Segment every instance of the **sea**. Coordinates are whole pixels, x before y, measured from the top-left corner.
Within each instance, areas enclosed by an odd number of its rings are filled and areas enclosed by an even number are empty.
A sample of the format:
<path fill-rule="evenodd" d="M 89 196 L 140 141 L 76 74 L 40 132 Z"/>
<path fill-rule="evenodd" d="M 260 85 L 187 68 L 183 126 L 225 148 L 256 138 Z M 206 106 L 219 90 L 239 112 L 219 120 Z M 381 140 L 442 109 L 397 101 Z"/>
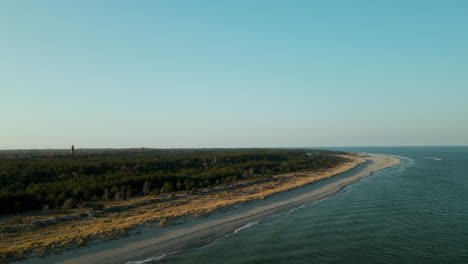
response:
<path fill-rule="evenodd" d="M 198 248 L 153 258 L 150 263 L 341 263 L 373 264 L 378 263 L 425 263 L 468 263 L 468 147 L 357 147 L 355 148 L 331 148 L 337 150 L 382 154 L 390 155 L 401 159 L 401 164 L 375 173 L 371 176 L 363 179 L 322 200 L 304 204 L 292 209 L 250 223 L 236 230 L 230 235 Z"/>

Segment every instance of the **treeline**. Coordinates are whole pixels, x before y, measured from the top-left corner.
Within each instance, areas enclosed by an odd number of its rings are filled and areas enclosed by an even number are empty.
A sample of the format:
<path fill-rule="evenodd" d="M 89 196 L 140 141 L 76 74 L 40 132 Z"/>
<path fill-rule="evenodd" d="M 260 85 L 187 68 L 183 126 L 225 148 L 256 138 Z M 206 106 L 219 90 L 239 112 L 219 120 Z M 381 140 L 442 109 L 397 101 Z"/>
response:
<path fill-rule="evenodd" d="M 82 153 L 73 156 L 65 154 L 46 155 L 34 154 L 18 157 L 0 156 L 0 205 L 1 213 L 15 213 L 28 210 L 50 208 L 74 208 L 87 201 L 125 200 L 133 196 L 184 191 L 193 192 L 200 188 L 230 183 L 251 177 L 269 177 L 276 174 L 295 171 L 320 169 L 332 167 L 345 161 L 328 151 L 302 150 L 260 150 L 198 150 L 126 152 Z"/>

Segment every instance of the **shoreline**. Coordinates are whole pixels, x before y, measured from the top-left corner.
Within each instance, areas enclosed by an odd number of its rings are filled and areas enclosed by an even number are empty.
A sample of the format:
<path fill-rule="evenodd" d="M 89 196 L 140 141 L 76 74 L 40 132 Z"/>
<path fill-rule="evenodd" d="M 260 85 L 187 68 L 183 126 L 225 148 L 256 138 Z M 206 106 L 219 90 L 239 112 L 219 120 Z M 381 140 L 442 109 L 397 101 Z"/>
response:
<path fill-rule="evenodd" d="M 293 190 L 284 191 L 271 196 L 267 199 L 258 201 L 254 200 L 246 204 L 239 204 L 225 210 L 221 209 L 206 218 L 193 218 L 186 222 L 177 225 L 173 224 L 162 228 L 158 227 L 139 227 L 131 231 L 129 236 L 103 242 L 90 243 L 88 247 L 78 247 L 55 254 L 50 254 L 42 258 L 38 257 L 33 257 L 15 263 L 65 263 L 69 264 L 76 263 L 125 263 L 130 261 L 154 259 L 155 257 L 202 246 L 232 233 L 250 223 L 269 215 L 295 208 L 299 205 L 323 199 L 347 186 L 386 168 L 399 164 L 401 160 L 389 156 L 374 154 L 368 154 L 365 163 L 351 167 L 346 170 L 333 174 L 333 177 L 325 177 L 332 182 L 308 184 L 313 190 L 300 190 L 303 188 L 293 188 Z M 345 177 L 340 177 L 345 174 Z"/>

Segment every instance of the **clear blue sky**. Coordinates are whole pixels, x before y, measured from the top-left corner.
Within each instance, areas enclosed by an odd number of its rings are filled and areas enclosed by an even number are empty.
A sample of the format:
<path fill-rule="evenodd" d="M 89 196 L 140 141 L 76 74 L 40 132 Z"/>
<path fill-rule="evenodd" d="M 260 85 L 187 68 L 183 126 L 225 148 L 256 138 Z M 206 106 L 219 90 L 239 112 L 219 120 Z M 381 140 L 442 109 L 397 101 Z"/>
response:
<path fill-rule="evenodd" d="M 0 149 L 33 148 L 65 148 L 73 143 L 78 147 L 276 147 L 387 145 L 468 145 L 468 0 L 435 1 L 263 1 L 251 0 L 229 1 L 58 1 L 10 1 L 0 2 Z"/>

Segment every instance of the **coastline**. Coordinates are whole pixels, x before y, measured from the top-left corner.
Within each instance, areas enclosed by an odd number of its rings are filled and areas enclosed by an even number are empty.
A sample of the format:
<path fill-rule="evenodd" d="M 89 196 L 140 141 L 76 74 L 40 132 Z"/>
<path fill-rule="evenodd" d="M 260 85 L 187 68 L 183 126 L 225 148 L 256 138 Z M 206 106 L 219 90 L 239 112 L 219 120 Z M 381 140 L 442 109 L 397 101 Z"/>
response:
<path fill-rule="evenodd" d="M 125 263 L 129 261 L 149 259 L 169 253 L 197 247 L 230 234 L 249 223 L 278 212 L 294 208 L 305 203 L 320 200 L 339 191 L 344 187 L 370 175 L 375 172 L 399 164 L 400 160 L 392 157 L 374 154 L 369 154 L 366 158 L 367 162 L 356 171 L 353 170 L 359 163 L 323 178 L 336 178 L 337 174 L 350 174 L 314 189 L 314 190 L 301 193 L 297 190 L 288 190 L 294 194 L 284 195 L 289 197 L 278 199 L 274 195 L 256 204 L 241 205 L 236 208 L 231 208 L 223 212 L 217 212 L 205 218 L 192 219 L 188 222 L 177 225 L 171 225 L 163 228 L 157 227 L 139 227 L 132 231 L 129 236 L 101 243 L 94 243 L 87 247 L 80 247 L 65 251 L 57 255 L 50 254 L 42 258 L 34 257 L 16 263 Z"/>

